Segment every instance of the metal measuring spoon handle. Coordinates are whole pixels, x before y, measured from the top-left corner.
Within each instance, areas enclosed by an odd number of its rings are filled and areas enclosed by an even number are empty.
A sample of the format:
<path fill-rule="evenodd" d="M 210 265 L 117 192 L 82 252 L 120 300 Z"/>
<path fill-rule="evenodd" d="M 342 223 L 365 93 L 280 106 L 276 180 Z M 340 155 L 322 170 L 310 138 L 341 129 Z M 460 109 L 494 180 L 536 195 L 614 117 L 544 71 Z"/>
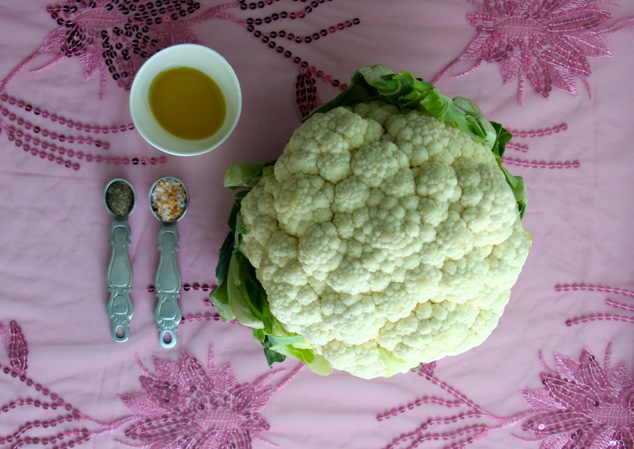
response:
<path fill-rule="evenodd" d="M 177 342 L 176 328 L 183 317 L 178 302 L 180 291 L 181 278 L 176 259 L 178 248 L 179 235 L 175 223 L 170 224 L 162 223 L 158 237 L 160 258 L 155 280 L 156 295 L 158 301 L 154 311 L 154 317 L 159 329 L 159 340 L 162 346 L 168 348 L 174 347 Z"/>
<path fill-rule="evenodd" d="M 129 339 L 129 323 L 134 313 L 134 309 L 130 296 L 132 281 L 132 270 L 127 248 L 130 243 L 130 237 L 131 231 L 127 221 L 115 218 L 110 228 L 110 243 L 112 247 L 112 253 L 107 273 L 108 285 L 110 296 L 106 308 L 111 324 L 111 334 L 114 341 L 123 343 Z"/>
<path fill-rule="evenodd" d="M 154 311 L 154 317 L 159 329 L 159 342 L 163 347 L 168 348 L 174 347 L 177 342 L 177 327 L 182 318 L 182 314 L 178 302 L 181 280 L 176 254 L 179 249 L 179 235 L 176 224 L 185 214 L 189 201 L 189 195 L 183 183 L 175 177 L 164 177 L 156 181 L 150 189 L 149 199 L 151 212 L 161 223 L 158 239 L 159 262 L 155 278 L 155 291 L 157 299 L 157 304 Z"/>
<path fill-rule="evenodd" d="M 119 177 L 109 182 L 104 192 L 104 199 L 107 210 L 111 213 L 113 220 L 110 229 L 110 244 L 112 248 L 112 252 L 107 272 L 107 282 L 110 295 L 106 308 L 111 324 L 111 334 L 114 341 L 119 342 L 126 342 L 129 337 L 129 323 L 134 313 L 134 309 L 130 296 L 132 285 L 132 269 L 128 253 L 131 231 L 128 221 L 128 217 L 134 208 L 135 195 L 134 190 L 129 182 Z M 121 210 L 122 205 L 114 202 L 117 198 L 112 195 L 128 194 L 126 198 L 129 204 Z"/>

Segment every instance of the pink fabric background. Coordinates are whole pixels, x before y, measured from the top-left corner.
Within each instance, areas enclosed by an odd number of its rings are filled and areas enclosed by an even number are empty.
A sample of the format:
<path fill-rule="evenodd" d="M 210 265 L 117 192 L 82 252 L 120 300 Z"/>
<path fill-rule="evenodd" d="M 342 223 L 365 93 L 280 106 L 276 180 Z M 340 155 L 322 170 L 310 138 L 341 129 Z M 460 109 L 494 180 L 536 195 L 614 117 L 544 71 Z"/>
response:
<path fill-rule="evenodd" d="M 23 329 L 29 348 L 28 374 L 94 419 L 109 422 L 131 414 L 119 395 L 142 392 L 136 356 L 151 370 L 151 356 L 175 360 L 185 350 L 206 365 L 209 346 L 214 345 L 218 367 L 231 364 L 239 382 L 250 382 L 269 370 L 260 348 L 245 328 L 217 321 L 186 322 L 180 326 L 178 347 L 167 351 L 159 346 L 153 316 L 154 294 L 149 292 L 158 259 L 156 236 L 159 226 L 147 208 L 146 197 L 151 183 L 160 176 L 173 175 L 185 181 L 191 196 L 190 210 L 179 225 L 181 239 L 178 257 L 183 283 L 213 284 L 218 251 L 227 230 L 225 224 L 233 193 L 222 187 L 222 175 L 229 162 L 244 160 L 267 161 L 277 156 L 300 119 L 293 100 L 298 66 L 254 38 L 243 26 L 228 20 L 213 20 L 192 28 L 200 42 L 222 53 L 235 68 L 243 89 L 243 114 L 235 132 L 223 146 L 206 155 L 189 158 L 168 157 L 166 164 L 120 165 L 82 161 L 78 171 L 24 152 L 9 141 L 5 127 L 0 134 L 0 208 L 3 217 L 0 235 L 0 324 L 15 320 Z M 630 374 L 634 371 L 632 322 L 599 321 L 566 327 L 566 319 L 596 312 L 634 316 L 605 305 L 606 297 L 634 305 L 634 298 L 594 291 L 557 291 L 554 286 L 584 282 L 634 290 L 634 207 L 634 166 L 631 75 L 634 71 L 633 29 L 627 28 L 604 37 L 614 56 L 591 59 L 590 98 L 580 82 L 578 96 L 554 91 L 547 101 L 527 87 L 522 107 L 516 102 L 516 82 L 503 86 L 497 65 L 488 64 L 472 75 L 455 79 L 446 77 L 437 85 L 446 95 L 472 97 L 488 117 L 511 129 L 538 130 L 565 123 L 567 131 L 535 139 L 513 139 L 530 147 L 526 153 L 509 150 L 509 157 L 541 161 L 579 161 L 579 168 L 559 169 L 506 166 L 527 181 L 529 204 L 524 223 L 533 236 L 533 248 L 498 328 L 484 344 L 462 355 L 438 361 L 434 374 L 492 414 L 506 417 L 528 409 L 519 391 L 541 387 L 539 352 L 551 367 L 554 352 L 577 360 L 585 347 L 601 361 L 610 342 L 613 363 L 626 362 Z M 476 33 L 464 17 L 475 8 L 466 0 L 436 1 L 401 0 L 397 2 L 341 0 L 324 3 L 304 20 L 282 21 L 269 28 L 307 34 L 356 17 L 361 23 L 309 44 L 287 44 L 294 54 L 344 83 L 359 66 L 380 63 L 430 79 L 459 55 Z M 428 394 L 450 397 L 437 386 L 413 373 L 368 382 L 339 372 L 324 379 L 305 369 L 260 410 L 271 428 L 260 435 L 285 449 L 381 449 L 401 433 L 413 430 L 428 418 L 462 412 L 426 405 L 381 422 L 376 416 Z M 102 126 L 129 124 L 128 94 L 108 78 L 104 98 L 99 98 L 99 74 L 86 81 L 78 58 L 67 58 L 39 74 L 27 71 L 48 61 L 45 55 L 33 61 L 5 86 L 8 94 L 75 120 Z M 108 296 L 105 274 L 110 255 L 108 232 L 110 220 L 101 199 L 106 182 L 113 177 L 126 177 L 136 188 L 138 204 L 130 219 L 134 314 L 129 342 L 116 345 L 110 337 L 105 305 Z M 53 0 L 0 0 L 0 80 L 38 48 L 56 25 L 45 9 Z M 94 154 L 150 158 L 162 156 L 133 131 L 104 136 L 111 149 L 84 148 Z M 475 449 L 538 448 L 540 443 L 518 440 L 514 435 L 530 436 L 517 427 L 494 429 L 468 447 Z M 27 407 L 0 415 L 0 436 L 12 433 L 25 421 L 35 419 L 43 411 Z M 214 312 L 205 302 L 208 292 L 192 289 L 180 292 L 183 314 Z M 21 382 L 0 373 L 0 404 L 31 394 Z M 236 17 L 262 16 L 276 10 L 300 10 L 304 3 L 283 0 L 260 12 L 232 10 Z M 107 449 L 121 447 L 118 435 L 107 433 L 93 438 L 81 447 Z M 634 15 L 634 2 L 622 0 L 622 7 L 603 6 L 619 18 Z M 317 86 L 322 101 L 333 97 L 337 90 L 318 79 Z M 297 364 L 289 359 L 279 366 L 289 373 Z M 451 442 L 430 442 L 421 447 L 443 447 Z M 8 356 L 0 350 L 0 364 L 8 366 Z M 263 448 L 265 444 L 254 438 L 252 447 Z M 221 2 L 205 0 L 203 9 Z M 65 130 L 48 122 L 49 129 Z"/>

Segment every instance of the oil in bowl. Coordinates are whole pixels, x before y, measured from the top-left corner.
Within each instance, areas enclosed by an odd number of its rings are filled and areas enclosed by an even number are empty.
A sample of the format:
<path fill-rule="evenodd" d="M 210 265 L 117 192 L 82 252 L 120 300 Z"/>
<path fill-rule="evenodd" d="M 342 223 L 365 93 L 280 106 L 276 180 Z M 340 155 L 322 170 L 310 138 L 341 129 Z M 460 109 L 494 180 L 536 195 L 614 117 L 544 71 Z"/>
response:
<path fill-rule="evenodd" d="M 151 110 L 158 123 L 168 132 L 180 138 L 191 140 L 205 139 L 216 133 L 223 125 L 226 115 L 226 104 L 222 92 L 214 80 L 206 74 L 196 69 L 189 67 L 173 67 L 159 73 L 153 80 L 149 90 L 149 102 Z"/>
<path fill-rule="evenodd" d="M 132 121 L 140 136 L 160 151 L 177 156 L 192 156 L 204 154 L 218 147 L 232 134 L 238 123 L 242 108 L 242 95 L 239 81 L 232 67 L 222 55 L 207 47 L 195 44 L 179 44 L 165 48 L 147 59 L 136 73 L 131 87 L 129 104 Z"/>

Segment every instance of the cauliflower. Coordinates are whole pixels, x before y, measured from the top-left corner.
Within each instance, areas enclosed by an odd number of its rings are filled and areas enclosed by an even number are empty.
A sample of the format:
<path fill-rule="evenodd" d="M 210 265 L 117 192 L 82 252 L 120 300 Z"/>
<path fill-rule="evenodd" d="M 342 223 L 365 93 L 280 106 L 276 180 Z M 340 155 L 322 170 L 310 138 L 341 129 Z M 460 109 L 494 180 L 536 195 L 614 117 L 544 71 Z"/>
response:
<path fill-rule="evenodd" d="M 427 109 L 411 108 L 376 94 L 360 101 L 315 111 L 293 134 L 278 161 L 265 167 L 236 165 L 230 167 L 226 179 L 241 179 L 251 191 L 239 193 L 229 246 L 233 247 L 227 270 L 220 269 L 219 286 L 211 298 L 224 318 L 234 318 L 254 329 L 254 335 L 263 343 L 270 362 L 287 355 L 298 358 L 323 375 L 333 368 L 364 378 L 389 376 L 444 357 L 459 354 L 482 343 L 495 328 L 526 259 L 531 239 L 520 223 L 525 204 L 522 181 L 500 168 L 501 149 L 491 150 L 501 140 L 473 103 L 460 99 L 444 109 L 444 122 Z M 381 65 L 360 73 L 365 84 L 392 78 Z M 471 127 L 466 133 L 461 123 Z M 444 100 L 434 89 L 432 94 Z"/>

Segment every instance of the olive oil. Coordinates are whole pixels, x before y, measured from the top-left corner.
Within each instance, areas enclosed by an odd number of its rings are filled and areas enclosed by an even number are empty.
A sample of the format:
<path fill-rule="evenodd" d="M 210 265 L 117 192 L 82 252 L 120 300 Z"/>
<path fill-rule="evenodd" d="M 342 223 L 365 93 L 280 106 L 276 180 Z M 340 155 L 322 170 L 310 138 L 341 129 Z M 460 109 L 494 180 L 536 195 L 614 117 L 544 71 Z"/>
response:
<path fill-rule="evenodd" d="M 211 136 L 221 128 L 226 116 L 226 106 L 224 97 L 216 82 L 203 72 L 189 67 L 175 67 L 160 72 L 152 82 L 149 91 L 149 102 L 151 111 L 158 122 L 165 130 L 177 137 L 190 140 L 200 140 Z"/>

